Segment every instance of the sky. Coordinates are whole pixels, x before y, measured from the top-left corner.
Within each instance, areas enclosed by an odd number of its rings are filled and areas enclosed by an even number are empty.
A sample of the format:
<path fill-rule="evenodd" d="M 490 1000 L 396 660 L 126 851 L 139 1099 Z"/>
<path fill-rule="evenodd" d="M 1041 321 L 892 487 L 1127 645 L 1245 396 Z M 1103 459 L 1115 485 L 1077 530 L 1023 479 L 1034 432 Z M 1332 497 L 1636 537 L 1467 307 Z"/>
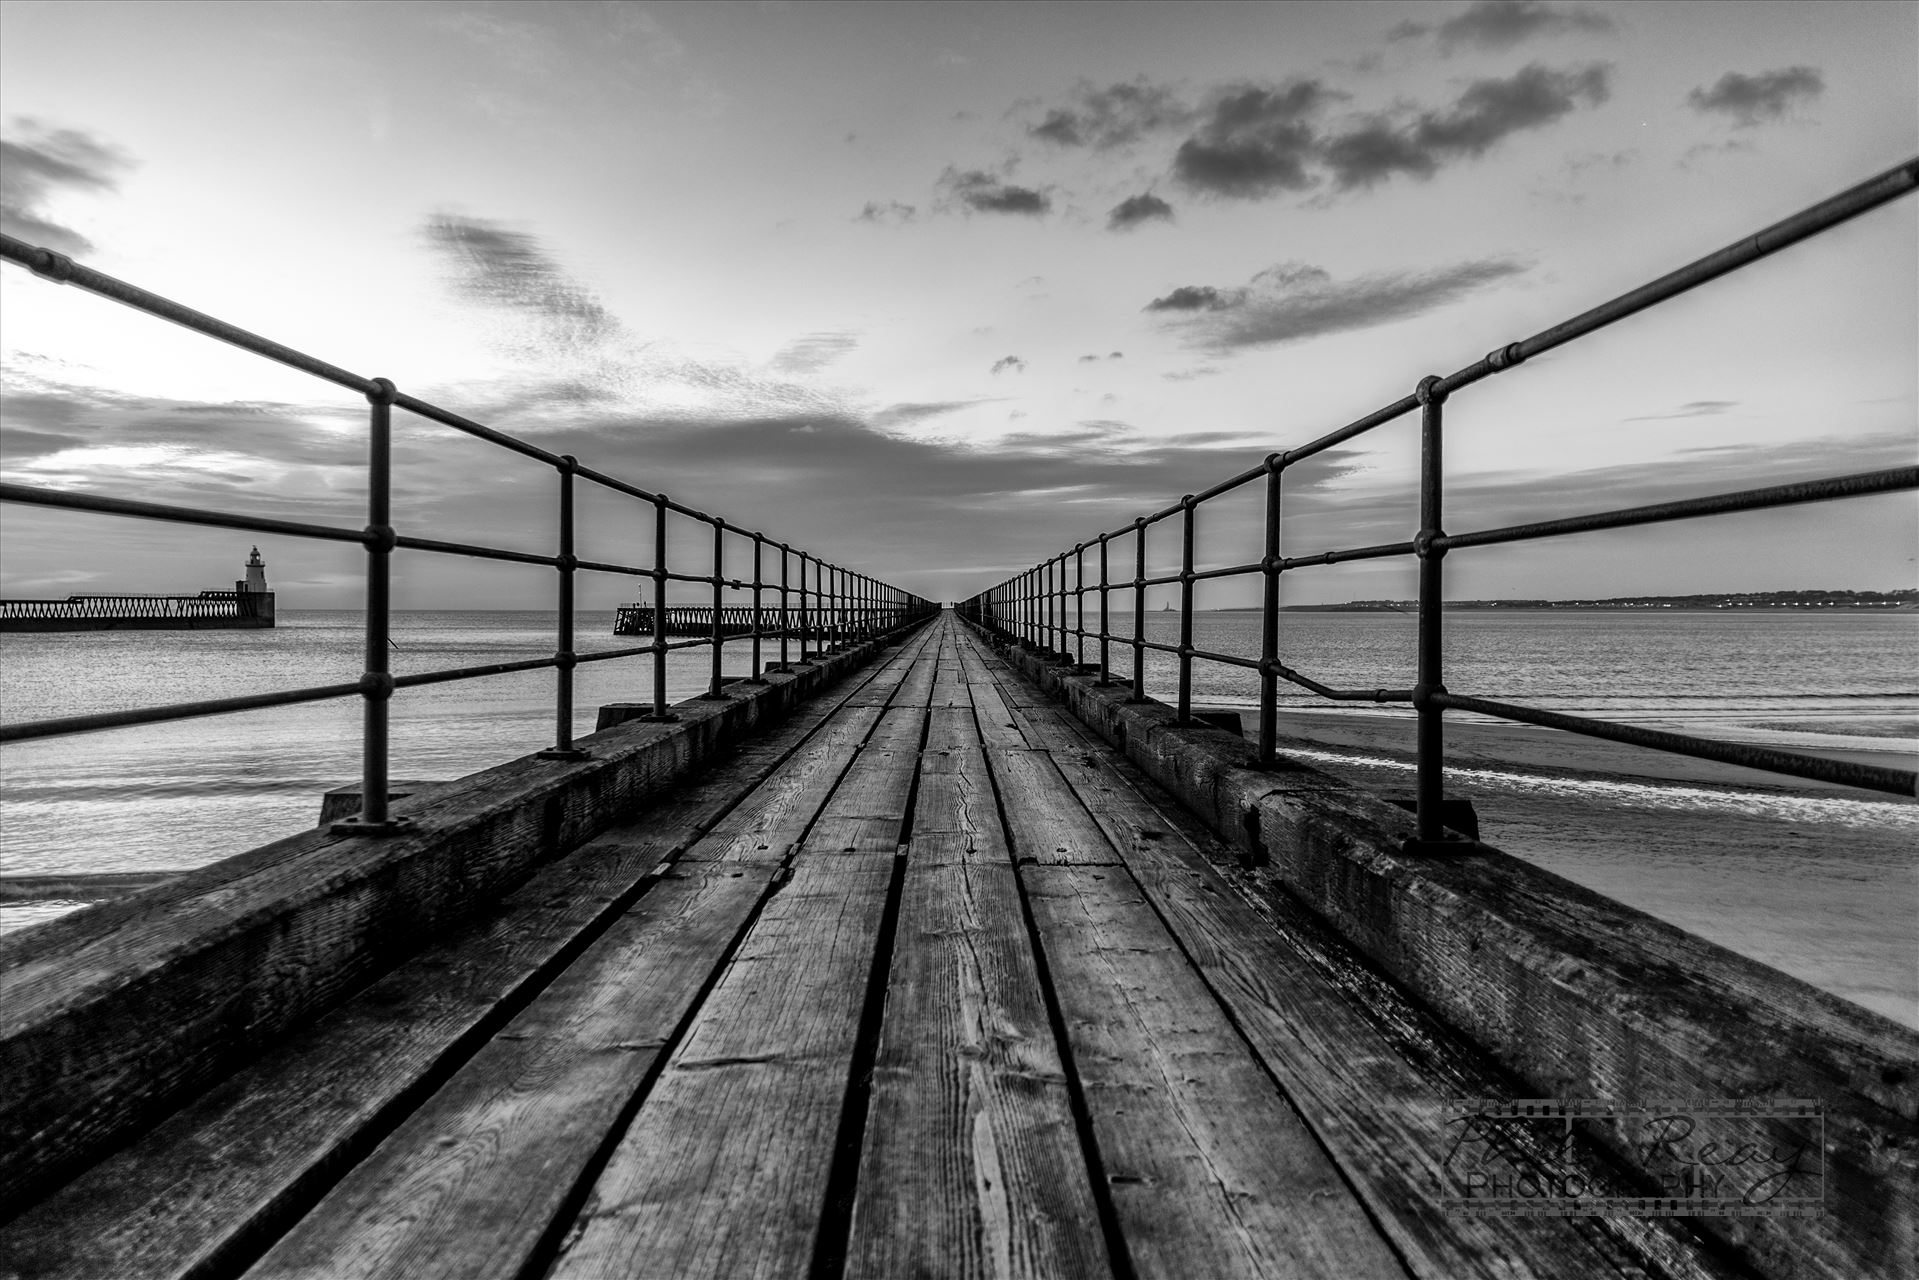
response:
<path fill-rule="evenodd" d="M 0 2 L 0 223 L 17 236 L 628 480 L 934 599 L 958 599 L 1407 394 L 1424 374 L 1448 373 L 1919 153 L 1919 6 L 1903 3 L 899 4 L 38 3 Z M 1447 407 L 1447 529 L 1474 528 L 1899 465 L 1919 454 L 1919 201 L 1909 197 L 1731 277 L 1462 392 Z M 0 470 L 9 481 L 358 527 L 364 520 L 365 405 L 356 396 L 9 265 L 0 269 Z M 1907 494 L 1456 553 L 1445 568 L 1457 599 L 1914 586 L 1919 513 Z M 0 506 L 0 593 L 9 597 L 216 588 L 240 576 L 248 534 Z M 403 533 L 553 551 L 556 482 L 549 469 L 399 414 L 395 522 Z M 1417 525 L 1411 417 L 1290 471 L 1282 507 L 1289 554 L 1407 538 Z M 552 597 L 552 571 L 404 552 L 395 563 L 400 607 L 540 607 Z M 259 538 L 282 608 L 354 607 L 362 589 L 357 548 Z M 1289 572 L 1289 604 L 1413 595 L 1411 560 Z M 581 555 L 650 564 L 650 516 L 629 500 L 581 495 Z M 1200 565 L 1256 560 L 1259 518 L 1250 492 L 1199 516 Z M 584 608 L 636 598 L 633 579 L 584 574 Z M 668 541 L 696 572 L 709 534 L 677 521 Z M 1249 603 L 1248 587 L 1206 586 L 1202 607 Z M 1172 563 L 1172 537 L 1153 535 L 1148 558 Z"/>

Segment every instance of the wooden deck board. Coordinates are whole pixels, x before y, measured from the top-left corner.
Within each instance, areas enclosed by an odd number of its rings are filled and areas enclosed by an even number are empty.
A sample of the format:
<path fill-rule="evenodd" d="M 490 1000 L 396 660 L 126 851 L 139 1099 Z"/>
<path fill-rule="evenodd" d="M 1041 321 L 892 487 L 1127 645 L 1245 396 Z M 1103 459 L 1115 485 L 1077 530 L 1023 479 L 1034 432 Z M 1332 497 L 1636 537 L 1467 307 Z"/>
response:
<path fill-rule="evenodd" d="M 1034 867 L 1021 870 L 1089 1110 L 1101 1161 L 1136 1273 L 1142 1277 L 1400 1277 L 1407 1273 L 1300 1119 L 1267 1077 L 1123 868 Z"/>
<path fill-rule="evenodd" d="M 339 1280 L 380 1275 L 420 1280 L 511 1280 L 523 1273 L 578 1179 L 636 1094 L 768 887 L 774 868 L 698 865 L 663 878 L 576 962 L 351 1173 L 247 1274 L 259 1280 Z"/>
<path fill-rule="evenodd" d="M 847 1276 L 883 1280 L 906 1276 L 997 1277 L 1085 1277 L 1111 1275 L 1099 1219 L 1010 866 L 921 860 L 917 834 L 909 857 L 852 1227 Z"/>
<path fill-rule="evenodd" d="M 602 1280 L 607 1276 L 711 1277 L 787 1277 L 807 1274 L 819 1229 L 852 1056 L 892 871 L 853 868 L 825 859 L 803 861 L 763 910 L 601 1174 L 551 1272 L 555 1280 Z"/>

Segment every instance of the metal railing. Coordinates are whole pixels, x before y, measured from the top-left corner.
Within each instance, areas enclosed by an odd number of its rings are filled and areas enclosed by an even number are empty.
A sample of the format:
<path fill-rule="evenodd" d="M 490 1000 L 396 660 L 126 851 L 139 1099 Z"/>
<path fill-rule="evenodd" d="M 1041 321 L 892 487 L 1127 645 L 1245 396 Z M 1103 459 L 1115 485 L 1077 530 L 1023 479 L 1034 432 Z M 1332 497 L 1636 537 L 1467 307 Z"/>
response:
<path fill-rule="evenodd" d="M 1191 720 L 1192 664 L 1198 660 L 1255 670 L 1259 676 L 1260 731 L 1255 765 L 1274 764 L 1278 681 L 1284 680 L 1331 700 L 1411 704 L 1417 714 L 1417 843 L 1443 844 L 1444 712 L 1466 711 L 1689 756 L 1899 795 L 1913 795 L 1919 779 L 1913 772 L 1712 740 L 1453 693 L 1444 684 L 1442 564 L 1453 550 L 1919 488 L 1919 467 L 1902 467 L 1457 534 L 1443 530 L 1443 407 L 1450 396 L 1481 381 L 1913 192 L 1919 185 L 1919 158 L 1912 159 L 1761 231 L 1522 341 L 1510 343 L 1451 375 L 1424 377 L 1411 394 L 1297 448 L 1270 454 L 1260 463 L 1152 514 L 1059 553 L 960 604 L 962 614 L 1010 639 L 1067 659 L 1070 640 L 1083 667 L 1087 639 L 1097 640 L 1099 683 L 1112 683 L 1109 646 L 1117 640 L 1132 649 L 1132 698 L 1145 701 L 1145 652 L 1156 649 L 1177 657 L 1177 712 L 1181 721 Z M 1410 688 L 1338 689 L 1313 679 L 1280 660 L 1279 606 L 1281 574 L 1309 567 L 1404 555 L 1418 558 L 1416 681 Z M 1280 521 L 1283 483 L 1288 468 L 1416 410 L 1421 414 L 1419 527 L 1411 540 L 1292 556 L 1281 554 Z M 1193 643 L 1194 588 L 1197 582 L 1257 575 L 1263 583 L 1260 655 L 1256 658 L 1197 649 Z M 1257 561 L 1199 570 L 1194 515 L 1201 505 L 1260 480 L 1264 482 L 1264 551 Z M 1146 592 L 1150 586 L 1179 586 L 1178 642 L 1171 644 L 1145 640 Z M 1179 518 L 1181 567 L 1177 573 L 1148 574 L 1148 530 L 1175 517 Z M 1134 631 L 1128 640 L 1111 631 L 1109 596 L 1130 589 Z M 1114 579 L 1109 553 L 1114 539 L 1134 539 L 1133 577 Z M 1087 595 L 1097 594 L 1098 629 L 1085 629 Z M 1087 552 L 1097 552 L 1097 581 L 1088 583 Z"/>
<path fill-rule="evenodd" d="M 667 700 L 667 656 L 671 650 L 711 646 L 711 668 L 705 698 L 723 699 L 722 648 L 726 639 L 751 637 L 752 682 L 761 682 L 762 641 L 778 635 L 780 671 L 849 644 L 888 633 L 926 616 L 937 607 L 917 595 L 610 475 L 400 391 L 389 379 L 356 374 L 74 262 L 62 254 L 0 234 L 0 258 L 178 325 L 363 395 L 369 404 L 367 524 L 358 529 L 56 490 L 18 483 L 0 483 L 0 501 L 135 518 L 357 544 L 365 549 L 365 668 L 358 681 L 0 726 L 3 743 L 353 696 L 364 700 L 362 812 L 335 828 L 363 834 L 390 834 L 406 824 L 389 816 L 388 701 L 400 689 L 549 668 L 555 671 L 555 738 L 545 758 L 584 758 L 573 738 L 573 671 L 578 664 L 652 655 L 651 721 L 673 721 Z M 552 567 L 557 573 L 556 652 L 550 657 L 399 675 L 389 672 L 390 559 L 397 549 Z M 401 534 L 392 522 L 392 415 L 395 407 L 552 468 L 557 482 L 558 547 L 551 555 Z M 656 622 L 650 644 L 581 654 L 574 652 L 574 575 L 583 570 L 652 580 Z M 653 564 L 640 566 L 582 559 L 575 554 L 575 481 L 586 481 L 652 509 Z M 713 626 L 703 637 L 673 641 L 667 638 L 668 586 L 673 583 L 710 585 Z M 674 568 L 669 558 L 668 515 L 687 518 L 712 528 L 709 572 L 692 574 Z M 749 590 L 755 614 L 790 614 L 800 621 L 795 632 L 754 625 L 743 637 L 722 625 L 724 592 Z M 725 576 L 728 535 L 750 547 L 751 578 Z M 768 574 L 768 551 L 777 562 L 777 574 Z M 789 634 L 797 641 L 797 658 L 789 652 Z"/>

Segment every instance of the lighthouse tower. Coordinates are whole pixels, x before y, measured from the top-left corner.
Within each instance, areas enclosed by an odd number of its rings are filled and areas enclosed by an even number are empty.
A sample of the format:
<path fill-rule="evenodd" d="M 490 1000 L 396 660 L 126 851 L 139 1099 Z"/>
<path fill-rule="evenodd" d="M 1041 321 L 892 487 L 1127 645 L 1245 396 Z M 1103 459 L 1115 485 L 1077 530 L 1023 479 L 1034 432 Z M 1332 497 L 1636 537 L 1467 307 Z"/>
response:
<path fill-rule="evenodd" d="M 246 577 L 244 583 L 236 584 L 237 589 L 251 594 L 263 594 L 268 591 L 263 562 L 258 547 L 254 546 L 246 563 Z"/>

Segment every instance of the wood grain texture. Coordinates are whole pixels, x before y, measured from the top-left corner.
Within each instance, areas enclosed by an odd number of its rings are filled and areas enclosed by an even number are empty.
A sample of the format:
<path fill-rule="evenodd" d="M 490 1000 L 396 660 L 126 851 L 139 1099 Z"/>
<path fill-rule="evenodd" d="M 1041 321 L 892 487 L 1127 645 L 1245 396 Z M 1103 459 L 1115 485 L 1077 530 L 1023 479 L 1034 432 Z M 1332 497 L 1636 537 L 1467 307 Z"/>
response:
<path fill-rule="evenodd" d="M 550 1274 L 557 1280 L 605 1280 L 609 1277 L 735 1278 L 804 1276 L 811 1263 L 860 1017 L 892 873 L 806 859 L 767 904 L 605 1167 Z"/>
<path fill-rule="evenodd" d="M 233 1254 L 316 1194 L 359 1140 L 397 1109 L 404 1110 L 415 1082 L 473 1049 L 467 1040 L 486 1025 L 498 1005 L 531 984 L 536 987 L 577 936 L 659 862 L 659 847 L 633 843 L 624 851 L 597 844 L 541 872 L 461 931 L 406 963 L 324 1019 L 289 1038 L 161 1124 L 0 1229 L 0 1274 L 123 1280 L 185 1275 Z"/>
<path fill-rule="evenodd" d="M 903 826 L 918 760 L 926 713 L 920 706 L 888 707 L 831 795 L 800 846 L 796 856 L 859 857 L 893 859 L 904 837 Z"/>
<path fill-rule="evenodd" d="M 979 1278 L 1110 1276 L 1110 1265 L 1010 865 L 937 865 L 909 857 L 854 1210 L 846 1276 L 867 1280 L 912 1276 Z"/>
<path fill-rule="evenodd" d="M 987 747 L 986 754 L 993 774 L 1016 859 L 1023 863 L 1029 859 L 1041 865 L 1116 865 L 1120 860 L 1108 840 L 1056 768 L 1048 751 Z"/>
<path fill-rule="evenodd" d="M 637 1092 L 767 888 L 773 868 L 706 866 L 665 876 L 556 981 L 481 1050 L 246 1274 L 254 1280 L 341 1280 L 387 1276 L 400 1280 L 510 1280 L 522 1273 L 584 1169 Z"/>
<path fill-rule="evenodd" d="M 680 857 L 682 861 L 734 861 L 777 865 L 783 861 L 816 815 L 829 792 L 859 752 L 861 745 L 882 715 L 881 707 L 847 707 L 772 773 L 756 788 L 751 805 L 735 809 L 707 835 Z"/>
<path fill-rule="evenodd" d="M 1022 733 L 1003 697 L 1000 684 L 988 681 L 971 683 L 969 687 L 972 703 L 976 712 L 981 740 L 988 746 L 1015 748 L 1023 748 L 1030 745 Z"/>
<path fill-rule="evenodd" d="M 1406 1272 L 1353 1193 L 1262 1069 L 1123 868 L 1025 867 L 1021 871 L 1119 1220 L 1137 1274 L 1143 1277 L 1404 1277 Z"/>
<path fill-rule="evenodd" d="M 921 860 L 955 859 L 1005 865 L 1011 860 L 985 758 L 970 709 L 936 709 L 931 713 L 927 742 L 922 754 L 910 857 Z"/>

